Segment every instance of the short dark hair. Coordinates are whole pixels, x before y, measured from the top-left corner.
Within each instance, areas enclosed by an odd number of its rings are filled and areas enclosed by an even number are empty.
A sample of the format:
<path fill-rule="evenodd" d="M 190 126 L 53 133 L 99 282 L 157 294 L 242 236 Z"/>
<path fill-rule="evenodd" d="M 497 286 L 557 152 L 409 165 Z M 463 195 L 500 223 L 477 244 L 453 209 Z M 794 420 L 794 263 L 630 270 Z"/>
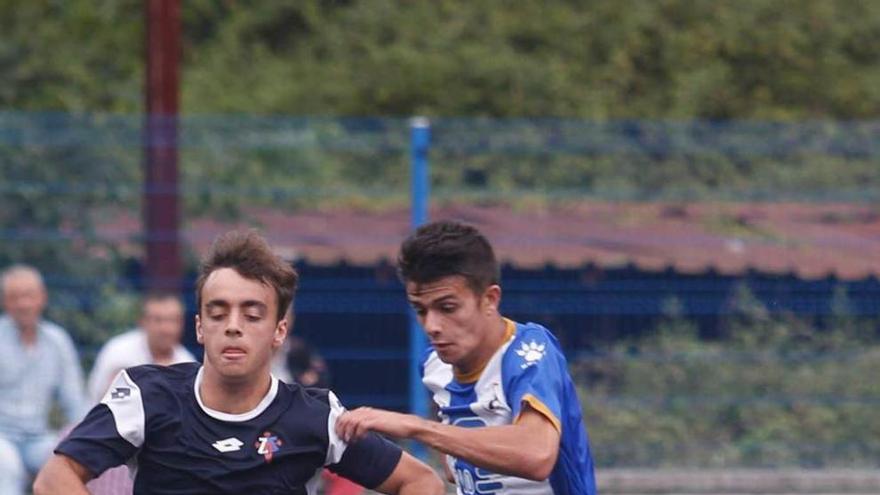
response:
<path fill-rule="evenodd" d="M 230 231 L 218 237 L 201 263 L 195 286 L 199 314 L 201 310 L 201 291 L 208 276 L 213 272 L 221 268 L 232 268 L 242 277 L 267 284 L 275 290 L 278 302 L 277 320 L 281 321 L 292 302 L 298 279 L 296 270 L 272 251 L 265 239 L 254 230 L 247 231 Z"/>
<path fill-rule="evenodd" d="M 483 234 L 475 227 L 454 221 L 438 221 L 421 226 L 403 242 L 398 257 L 398 272 L 402 282 L 430 283 L 445 277 L 457 275 L 464 277 L 472 290 L 478 294 L 490 286 L 500 282 L 500 270 L 492 246 Z"/>

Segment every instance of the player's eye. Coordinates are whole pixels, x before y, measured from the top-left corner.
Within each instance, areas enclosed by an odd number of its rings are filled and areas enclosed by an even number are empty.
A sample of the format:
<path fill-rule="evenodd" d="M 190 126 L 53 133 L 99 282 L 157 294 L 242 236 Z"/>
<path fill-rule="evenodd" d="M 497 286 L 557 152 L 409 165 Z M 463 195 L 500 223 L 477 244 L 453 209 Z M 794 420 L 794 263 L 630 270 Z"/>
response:
<path fill-rule="evenodd" d="M 423 317 L 425 316 L 427 312 L 426 308 L 422 307 L 413 307 L 413 310 L 418 316 Z"/>
<path fill-rule="evenodd" d="M 451 313 L 455 312 L 458 308 L 458 306 L 456 305 L 451 305 L 447 304 L 445 305 L 441 305 L 439 309 L 440 309 L 441 312 L 446 313 Z"/>
<path fill-rule="evenodd" d="M 247 313 L 244 315 L 246 320 L 250 322 L 256 322 L 261 320 L 263 316 L 257 313 Z"/>

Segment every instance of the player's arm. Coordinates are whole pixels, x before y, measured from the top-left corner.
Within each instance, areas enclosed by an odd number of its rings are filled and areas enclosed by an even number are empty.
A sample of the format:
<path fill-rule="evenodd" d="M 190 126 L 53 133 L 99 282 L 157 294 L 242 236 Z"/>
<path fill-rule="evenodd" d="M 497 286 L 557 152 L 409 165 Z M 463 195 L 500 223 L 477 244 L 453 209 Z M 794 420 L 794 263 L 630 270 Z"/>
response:
<path fill-rule="evenodd" d="M 354 441 L 370 431 L 374 431 L 398 438 L 411 438 L 421 441 L 442 452 L 467 461 L 482 468 L 495 472 L 535 480 L 543 480 L 548 478 L 557 460 L 561 433 L 554 422 L 549 418 L 526 403 L 516 422 L 511 425 L 471 428 L 458 427 L 425 420 L 416 416 L 369 408 L 361 408 L 347 412 L 340 417 L 336 425 L 338 436 L 347 441 Z"/>
<path fill-rule="evenodd" d="M 136 455 L 145 437 L 145 412 L 140 387 L 124 370 L 117 377 L 102 402 L 93 407 L 83 420 L 55 447 L 53 456 L 42 469 L 35 483 L 34 493 L 87 494 L 84 483 L 111 467 L 124 464 Z"/>
<path fill-rule="evenodd" d="M 339 419 L 345 415 L 344 409 L 334 394 L 330 392 L 327 397 L 330 408 L 327 427 L 328 439 L 327 456 L 325 466 L 333 472 L 363 486 L 383 493 L 401 495 L 441 495 L 446 491 L 442 481 L 430 467 L 406 453 L 398 446 L 377 434 L 366 432 L 355 441 L 349 442 L 344 441 L 339 437 L 337 425 Z"/>
<path fill-rule="evenodd" d="M 33 485 L 33 495 L 89 495 L 85 483 L 94 477 L 91 472 L 81 464 L 73 459 L 64 455 L 54 454 L 41 469 Z"/>
<path fill-rule="evenodd" d="M 445 487 L 442 481 L 431 468 L 404 451 L 397 465 L 389 477 L 374 489 L 380 493 L 402 495 L 441 495 L 445 493 Z"/>

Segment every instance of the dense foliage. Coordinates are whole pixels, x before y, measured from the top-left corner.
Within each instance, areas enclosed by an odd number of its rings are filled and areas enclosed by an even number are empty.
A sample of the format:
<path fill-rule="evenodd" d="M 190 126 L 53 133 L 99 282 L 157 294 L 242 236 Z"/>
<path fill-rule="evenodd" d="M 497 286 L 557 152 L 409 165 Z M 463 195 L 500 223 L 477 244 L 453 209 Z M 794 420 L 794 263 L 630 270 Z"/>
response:
<path fill-rule="evenodd" d="M 306 0 L 296 2 L 240 0 L 182 0 L 184 38 L 183 107 L 187 113 L 236 112 L 303 115 L 560 116 L 586 118 L 755 119 L 873 118 L 880 106 L 880 3 L 857 0 L 744 0 L 732 2 L 677 0 L 484 1 Z M 83 0 L 26 2 L 2 0 L 0 8 L 0 109 L 138 112 L 142 108 L 143 4 L 138 0 Z"/>
<path fill-rule="evenodd" d="M 731 312 L 724 319 L 728 336 L 716 341 L 699 340 L 694 325 L 679 314 L 675 300 L 654 332 L 636 342 L 618 342 L 602 352 L 575 362 L 573 368 L 580 392 L 597 462 L 605 466 L 802 467 L 874 467 L 880 459 L 880 428 L 875 419 L 876 402 L 880 399 L 880 387 L 873 378 L 880 370 L 880 341 L 874 320 L 852 317 L 847 308 L 847 297 L 840 291 L 835 298 L 835 308 L 821 332 L 805 320 L 789 314 L 773 315 L 743 287 Z"/>

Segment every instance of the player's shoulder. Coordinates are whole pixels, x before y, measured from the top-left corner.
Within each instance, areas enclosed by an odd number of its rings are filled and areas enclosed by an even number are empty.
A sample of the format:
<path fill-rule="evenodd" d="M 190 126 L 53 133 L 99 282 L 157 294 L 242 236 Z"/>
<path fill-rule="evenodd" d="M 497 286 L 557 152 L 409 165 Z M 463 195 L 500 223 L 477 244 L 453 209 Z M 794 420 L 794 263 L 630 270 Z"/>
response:
<path fill-rule="evenodd" d="M 329 398 L 331 394 L 330 390 L 325 388 L 311 387 L 306 387 L 295 383 L 293 384 L 285 384 L 290 392 L 297 395 L 302 400 L 309 402 L 313 402 L 321 404 L 329 404 Z"/>
<path fill-rule="evenodd" d="M 330 421 L 344 410 L 338 399 L 330 389 L 306 387 L 294 383 L 289 384 L 280 380 L 279 394 L 283 395 L 278 402 L 284 407 L 280 423 L 289 434 L 296 432 L 304 438 L 317 439 L 318 443 L 325 442 L 328 432 L 328 425 Z"/>
<path fill-rule="evenodd" d="M 505 352 L 503 360 L 503 369 L 509 373 L 524 370 L 548 358 L 553 359 L 560 359 L 562 356 L 558 340 L 547 328 L 537 323 L 529 322 L 527 323 L 516 323 L 516 332 Z"/>
<path fill-rule="evenodd" d="M 185 363 L 185 365 L 162 366 L 156 365 L 143 365 L 127 368 L 119 372 L 110 384 L 101 402 L 109 407 L 114 416 L 123 417 L 140 418 L 149 422 L 151 418 L 170 415 L 179 416 L 181 404 L 188 404 L 194 401 L 180 401 L 181 397 L 191 396 L 194 392 L 193 383 L 199 368 L 198 363 Z"/>
<path fill-rule="evenodd" d="M 325 413 L 329 410 L 335 399 L 334 395 L 329 389 L 313 387 L 307 387 L 294 383 L 289 383 L 279 380 L 279 389 L 280 393 L 288 395 L 293 408 L 299 411 L 308 411 Z"/>
<path fill-rule="evenodd" d="M 525 323 L 516 323 L 516 331 L 512 340 L 511 345 L 508 349 L 508 353 L 515 352 L 518 347 L 522 347 L 524 344 L 533 347 L 542 345 L 556 349 L 559 349 L 559 342 L 550 330 L 540 324 L 531 322 Z"/>
<path fill-rule="evenodd" d="M 140 387 L 152 387 L 159 386 L 176 388 L 181 387 L 191 387 L 202 364 L 195 362 L 188 362 L 165 366 L 152 364 L 148 364 L 125 368 L 124 373 Z"/>
<path fill-rule="evenodd" d="M 184 363 L 168 366 L 150 364 L 130 367 L 122 371 L 113 382 L 108 393 L 115 388 L 130 388 L 140 400 L 144 411 L 148 417 L 158 415 L 175 414 L 178 410 L 180 404 L 187 404 L 190 408 L 195 401 L 188 399 L 194 396 L 194 384 L 200 365 L 199 363 Z"/>

